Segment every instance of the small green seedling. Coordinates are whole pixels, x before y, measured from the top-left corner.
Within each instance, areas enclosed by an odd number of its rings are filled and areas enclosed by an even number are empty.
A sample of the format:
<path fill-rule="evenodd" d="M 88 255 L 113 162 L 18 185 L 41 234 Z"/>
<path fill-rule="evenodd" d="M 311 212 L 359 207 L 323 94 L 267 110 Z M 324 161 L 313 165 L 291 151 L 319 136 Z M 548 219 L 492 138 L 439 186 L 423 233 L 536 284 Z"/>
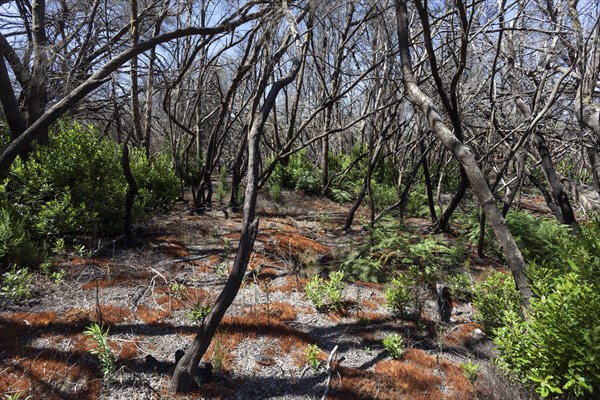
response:
<path fill-rule="evenodd" d="M 388 335 L 383 341 L 383 345 L 393 359 L 397 359 L 401 358 L 404 352 L 404 346 L 402 338 L 399 334 L 393 333 L 395 334 Z"/>

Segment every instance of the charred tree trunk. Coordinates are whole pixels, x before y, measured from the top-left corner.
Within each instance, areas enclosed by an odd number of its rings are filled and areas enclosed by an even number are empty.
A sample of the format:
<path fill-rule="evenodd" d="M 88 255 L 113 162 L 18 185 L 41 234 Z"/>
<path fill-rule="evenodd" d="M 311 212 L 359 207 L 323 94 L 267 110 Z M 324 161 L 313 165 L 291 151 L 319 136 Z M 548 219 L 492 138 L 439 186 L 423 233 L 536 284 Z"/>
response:
<path fill-rule="evenodd" d="M 561 218 L 559 220 L 562 224 L 569 225 L 575 234 L 579 233 L 580 229 L 577 222 L 571 205 L 566 192 L 562 183 L 559 179 L 553 166 L 550 153 L 544 138 L 540 133 L 534 132 L 532 138 L 540 156 L 543 169 L 552 191 L 552 196 L 560 210 L 560 214 Z"/>
<path fill-rule="evenodd" d="M 176 366 L 171 383 L 171 389 L 175 392 L 188 392 L 194 389 L 197 385 L 194 379 L 198 364 L 208 347 L 225 313 L 235 298 L 243 280 L 249 259 L 252 252 L 258 229 L 259 222 L 255 215 L 258 187 L 260 154 L 259 145 L 267 119 L 274 106 L 277 96 L 282 89 L 295 79 L 301 64 L 298 58 L 295 58 L 289 71 L 282 79 L 273 83 L 248 132 L 248 165 L 247 184 L 245 193 L 240 241 L 232 270 L 223 289 L 205 320 L 197 332 L 194 340 Z M 300 41 L 293 17 L 289 16 L 290 30 L 296 42 Z M 273 57 L 272 63 L 278 62 L 289 44 L 284 44 Z M 301 45 L 297 43 L 295 48 L 300 49 Z"/>
<path fill-rule="evenodd" d="M 139 145 L 143 142 L 144 138 L 141 121 L 139 101 L 138 65 L 138 58 L 135 54 L 130 61 L 130 89 L 131 115 L 133 127 L 133 136 L 135 143 Z M 138 14 L 138 4 L 137 0 L 130 0 L 131 16 L 130 24 L 131 42 L 131 46 L 132 48 L 136 47 L 139 41 Z"/>
<path fill-rule="evenodd" d="M 128 143 L 128 139 L 123 146 L 121 162 L 128 188 L 125 198 L 125 208 L 124 231 L 127 248 L 133 247 L 135 244 L 132 231 L 132 214 L 134 199 L 138 191 L 138 187 L 135 179 L 131 171 L 130 165 L 130 161 Z"/>
<path fill-rule="evenodd" d="M 425 146 L 424 139 L 419 141 L 420 150 L 423 157 L 423 172 L 424 176 L 427 199 L 428 206 L 430 213 L 432 223 L 434 224 L 437 222 L 437 218 L 434 199 L 433 192 L 433 188 L 429 168 L 428 160 L 426 155 L 427 149 Z"/>
<path fill-rule="evenodd" d="M 7 69 L 4 57 L 1 53 L 0 56 L 0 101 L 10 132 L 11 139 L 14 140 L 20 136 L 27 128 L 27 123 L 20 110 L 11 82 Z"/>

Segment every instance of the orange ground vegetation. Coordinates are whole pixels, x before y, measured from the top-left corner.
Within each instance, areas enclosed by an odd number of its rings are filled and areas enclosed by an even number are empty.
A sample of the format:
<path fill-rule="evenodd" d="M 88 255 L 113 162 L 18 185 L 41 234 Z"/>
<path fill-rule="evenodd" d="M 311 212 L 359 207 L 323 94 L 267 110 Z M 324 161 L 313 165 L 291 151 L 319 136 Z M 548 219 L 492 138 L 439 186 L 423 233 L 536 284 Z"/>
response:
<path fill-rule="evenodd" d="M 390 399 L 409 398 L 413 400 L 467 400 L 472 398 L 473 392 L 473 387 L 463 375 L 460 367 L 445 360 L 436 360 L 436 357 L 417 349 L 407 349 L 402 360 L 384 360 L 377 363 L 374 370 L 361 370 L 336 366 L 336 371 L 341 375 L 339 380 L 332 379 L 330 399 Z"/>
<path fill-rule="evenodd" d="M 168 237 L 159 237 L 152 240 L 151 243 L 156 246 L 158 250 L 165 254 L 170 255 L 175 258 L 189 257 L 190 253 L 186 246 L 184 242 L 176 238 Z"/>
<path fill-rule="evenodd" d="M 285 277 L 285 283 L 272 287 L 272 290 L 281 292 L 288 293 L 295 291 L 303 291 L 305 286 L 308 281 L 308 279 L 301 278 L 296 275 L 289 275 Z"/>
<path fill-rule="evenodd" d="M 277 277 L 278 273 L 277 268 L 282 269 L 286 267 L 284 263 L 275 260 L 263 254 L 259 253 L 253 253 L 250 259 L 248 266 L 248 271 L 254 271 L 258 269 L 259 273 L 257 277 L 259 279 L 264 279 L 268 278 L 273 279 Z"/>
<path fill-rule="evenodd" d="M 266 252 L 279 255 L 283 257 L 301 261 L 320 255 L 328 254 L 331 248 L 296 232 L 288 232 L 275 229 L 264 229 L 257 235 L 257 239 L 263 243 Z"/>
<path fill-rule="evenodd" d="M 168 309 L 154 308 L 144 305 L 140 305 L 134 313 L 134 317 L 138 320 L 142 321 L 149 325 L 155 325 L 160 323 L 172 313 Z"/>
<path fill-rule="evenodd" d="M 156 296 L 156 303 L 161 306 L 165 307 L 170 310 L 173 311 L 185 308 L 191 308 L 198 302 L 203 303 L 211 300 L 211 296 L 204 289 L 193 287 L 186 287 L 180 292 L 175 292 L 169 287 L 156 288 L 154 292 Z"/>
<path fill-rule="evenodd" d="M 106 278 L 98 279 L 93 279 L 82 285 L 82 290 L 91 290 L 96 288 L 120 286 L 121 285 L 135 284 L 141 280 L 145 281 L 145 280 L 149 281 L 152 277 L 152 271 L 148 269 L 137 269 L 133 270 L 130 268 L 118 270 L 116 265 L 115 271 Z"/>
<path fill-rule="evenodd" d="M 296 315 L 293 305 L 281 302 L 275 302 L 268 305 L 262 305 L 259 307 L 250 307 L 246 309 L 243 315 L 233 316 L 226 316 L 223 320 L 219 330 L 227 338 L 225 339 L 228 349 L 233 350 L 244 338 L 255 338 L 259 336 L 267 336 L 279 341 L 278 351 L 282 353 L 289 353 L 303 365 L 306 365 L 306 358 L 303 354 L 307 344 L 314 344 L 316 341 L 307 334 L 288 327 L 284 321 L 295 321 Z"/>
<path fill-rule="evenodd" d="M 45 330 L 73 328 L 68 322 L 71 316 L 63 314 L 59 316 L 53 312 L 42 312 L 40 313 L 14 313 L 0 316 L 0 329 L 3 334 L 0 339 L 0 349 L 7 354 L 6 361 L 0 364 L 1 371 L 0 378 L 0 393 L 30 395 L 34 398 L 62 399 L 66 398 L 91 399 L 95 398 L 99 388 L 97 382 L 97 372 L 93 366 L 81 361 L 81 358 L 92 346 L 80 332 L 55 334 L 51 331 L 44 331 L 37 335 L 51 343 L 67 338 L 71 344 L 68 352 L 51 349 L 34 347 L 24 341 L 22 335 L 27 332 L 35 332 L 40 329 Z"/>

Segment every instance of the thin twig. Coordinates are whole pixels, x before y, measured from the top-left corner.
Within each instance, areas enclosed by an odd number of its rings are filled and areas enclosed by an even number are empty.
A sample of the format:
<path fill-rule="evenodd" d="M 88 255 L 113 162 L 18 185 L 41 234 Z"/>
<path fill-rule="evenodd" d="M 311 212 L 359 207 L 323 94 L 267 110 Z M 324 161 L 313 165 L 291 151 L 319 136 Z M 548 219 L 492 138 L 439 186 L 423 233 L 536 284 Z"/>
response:
<path fill-rule="evenodd" d="M 336 345 L 331 352 L 327 360 L 326 369 L 328 375 L 323 396 L 322 395 L 322 400 L 325 400 L 329 391 L 330 384 L 332 372 L 332 363 L 336 353 L 338 349 L 338 345 Z"/>

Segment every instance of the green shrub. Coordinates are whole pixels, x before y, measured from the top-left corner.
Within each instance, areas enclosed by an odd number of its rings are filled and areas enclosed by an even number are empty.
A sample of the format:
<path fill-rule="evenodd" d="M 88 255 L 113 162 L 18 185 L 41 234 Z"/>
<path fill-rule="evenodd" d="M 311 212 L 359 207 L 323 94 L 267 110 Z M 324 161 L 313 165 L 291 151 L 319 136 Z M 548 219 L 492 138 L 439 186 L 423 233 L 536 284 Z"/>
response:
<path fill-rule="evenodd" d="M 35 266 L 43 262 L 45 255 L 45 250 L 43 244 L 39 245 L 32 240 L 23 219 L 9 209 L 8 205 L 0 203 L 0 242 L 0 265 L 16 264 L 27 267 Z"/>
<path fill-rule="evenodd" d="M 406 315 L 406 310 L 409 306 L 413 297 L 416 282 L 409 274 L 401 273 L 391 281 L 389 285 L 385 290 L 384 294 L 388 307 L 392 313 L 402 316 Z"/>
<path fill-rule="evenodd" d="M 497 329 L 495 342 L 501 352 L 498 363 L 506 370 L 515 373 L 521 378 L 531 381 L 536 387 L 536 391 L 543 397 L 558 395 L 567 397 L 589 398 L 600 390 L 600 304 L 600 294 L 597 282 L 590 282 L 580 276 L 578 272 L 572 272 L 561 274 L 545 269 L 546 278 L 534 282 L 533 289 L 536 295 L 531 300 L 531 307 L 526 322 L 513 311 L 505 315 L 504 326 Z"/>
<path fill-rule="evenodd" d="M 309 193 L 316 193 L 319 191 L 321 184 L 320 170 L 314 166 L 308 157 L 306 148 L 295 153 L 290 156 L 288 164 L 284 166 L 278 163 L 268 180 L 266 184 L 270 194 L 275 199 L 279 197 L 282 189 L 299 190 Z"/>
<path fill-rule="evenodd" d="M 388 207 L 392 205 L 398 201 L 398 194 L 395 186 L 382 183 L 372 180 L 371 185 L 374 201 L 375 207 L 378 209 L 382 209 Z M 367 197 L 367 203 L 369 200 Z"/>
<path fill-rule="evenodd" d="M 314 372 L 318 371 L 322 364 L 322 363 L 319 357 L 321 350 L 318 346 L 317 344 L 310 344 L 307 346 L 306 353 L 305 352 L 306 356 L 307 357 L 309 366 L 312 368 Z"/>
<path fill-rule="evenodd" d="M 425 190 L 425 184 L 414 184 L 410 192 L 405 208 L 405 213 L 412 216 L 421 217 L 426 217 L 430 215 L 427 196 Z"/>
<path fill-rule="evenodd" d="M 31 285 L 32 276 L 26 268 L 17 269 L 17 268 L 14 264 L 11 269 L 2 275 L 2 286 L 0 286 L 0 298 L 4 297 L 17 302 L 31 298 L 30 283 Z"/>
<path fill-rule="evenodd" d="M 471 299 L 472 287 L 472 283 L 471 278 L 468 274 L 464 273 L 455 273 L 455 274 L 446 275 L 445 279 L 451 294 L 454 298 L 460 301 L 468 301 Z"/>
<path fill-rule="evenodd" d="M 347 274 L 363 281 L 386 282 L 398 269 L 407 269 L 413 265 L 419 265 L 423 267 L 419 279 L 423 278 L 428 275 L 425 283 L 432 284 L 439 278 L 439 271 L 452 269 L 462 265 L 464 258 L 464 250 L 462 246 L 449 247 L 442 236 L 431 235 L 424 238 L 420 236 L 405 232 L 397 221 L 384 219 L 374 229 L 369 228 L 370 237 L 363 245 L 348 254 L 345 260 L 341 263 L 341 267 Z"/>
<path fill-rule="evenodd" d="M 504 325 L 505 312 L 512 312 L 518 316 L 520 312 L 520 296 L 516 288 L 515 282 L 511 276 L 500 272 L 493 272 L 484 281 L 475 283 L 473 293 L 473 304 L 477 311 L 474 319 L 482 325 L 488 334 L 494 334 L 494 329 Z"/>
<path fill-rule="evenodd" d="M 173 163 L 172 156 L 168 153 L 159 153 L 148 159 L 145 154 L 144 150 L 140 148 L 134 148 L 131 153 L 131 169 L 139 189 L 137 201 L 146 213 L 163 210 L 167 204 L 168 205 L 178 198 L 180 190 L 178 178 L 173 167 Z"/>
<path fill-rule="evenodd" d="M 6 184 L 6 200 L 30 229 L 33 237 L 51 242 L 59 238 L 71 239 L 79 235 L 100 233 L 111 234 L 122 230 L 124 215 L 124 200 L 127 187 L 121 165 L 121 146 L 110 139 L 102 137 L 91 127 L 84 127 L 74 122 L 62 122 L 56 124 L 51 130 L 49 146 L 34 146 L 27 160 L 17 159 L 11 167 Z M 131 168 L 139 187 L 139 192 L 134 205 L 134 217 L 138 218 L 146 212 L 153 210 L 177 197 L 178 184 L 169 155 L 159 155 L 148 161 L 143 151 L 134 148 L 131 153 Z"/>
<path fill-rule="evenodd" d="M 471 384 L 475 384 L 479 377 L 479 368 L 480 368 L 479 364 L 475 363 L 473 363 L 470 359 L 465 363 L 461 363 L 461 364 L 463 371 L 464 376 L 468 379 Z"/>
<path fill-rule="evenodd" d="M 395 333 L 387 336 L 383 341 L 383 345 L 393 359 L 400 359 L 404 352 L 404 345 L 401 336 Z"/>
<path fill-rule="evenodd" d="M 103 324 L 92 322 L 84 331 L 84 335 L 88 337 L 96 346 L 96 347 L 90 350 L 91 354 L 97 355 L 100 362 L 104 379 L 108 379 L 116 370 L 116 360 L 108 344 L 109 326 L 105 330 Z"/>
<path fill-rule="evenodd" d="M 570 233 L 568 226 L 562 225 L 554 219 L 535 216 L 527 211 L 513 210 L 508 213 L 506 220 L 511 232 L 525 259 L 529 264 L 533 263 L 560 268 L 566 261 L 569 247 L 574 239 Z M 485 248 L 488 253 L 490 252 L 498 257 L 502 258 L 502 252 L 490 228 L 487 226 Z M 479 224 L 473 215 L 470 219 L 471 228 L 468 233 L 469 240 L 474 243 L 478 242 L 479 232 Z"/>
<path fill-rule="evenodd" d="M 324 311 L 328 309 L 338 310 L 341 309 L 344 298 L 343 295 L 343 291 L 347 285 L 343 282 L 344 274 L 342 271 L 335 271 L 330 274 L 330 280 L 325 280 L 318 275 L 314 275 L 307 284 L 305 288 L 305 292 L 308 298 L 313 304 L 318 311 Z"/>

